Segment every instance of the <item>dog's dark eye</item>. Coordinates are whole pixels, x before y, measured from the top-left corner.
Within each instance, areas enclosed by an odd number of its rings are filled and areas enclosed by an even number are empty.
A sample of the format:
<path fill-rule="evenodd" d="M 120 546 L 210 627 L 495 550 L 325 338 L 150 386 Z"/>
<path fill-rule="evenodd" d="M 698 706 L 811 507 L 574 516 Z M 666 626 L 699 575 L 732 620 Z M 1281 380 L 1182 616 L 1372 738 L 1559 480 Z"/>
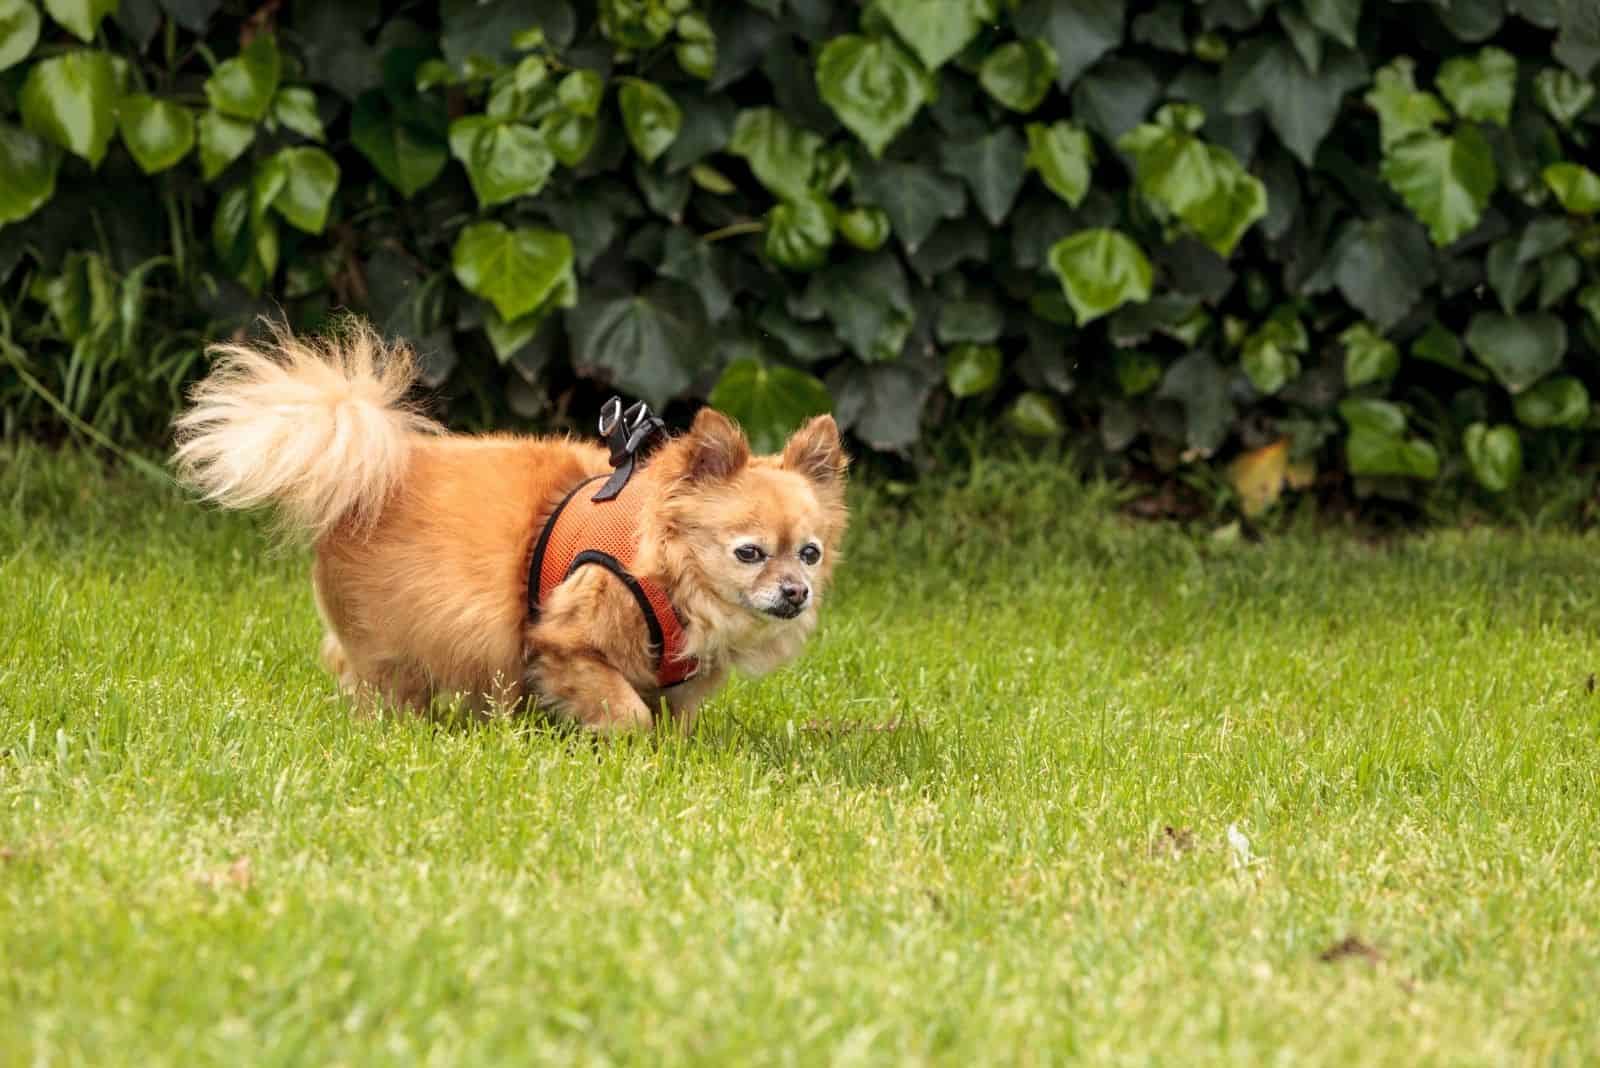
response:
<path fill-rule="evenodd" d="M 757 546 L 746 544 L 738 547 L 734 550 L 734 554 L 739 561 L 748 564 L 760 563 L 765 557 L 764 551 Z"/>
<path fill-rule="evenodd" d="M 822 554 L 819 548 L 814 545 L 808 544 L 800 549 L 799 556 L 803 563 L 809 566 L 813 566 L 819 562 Z"/>

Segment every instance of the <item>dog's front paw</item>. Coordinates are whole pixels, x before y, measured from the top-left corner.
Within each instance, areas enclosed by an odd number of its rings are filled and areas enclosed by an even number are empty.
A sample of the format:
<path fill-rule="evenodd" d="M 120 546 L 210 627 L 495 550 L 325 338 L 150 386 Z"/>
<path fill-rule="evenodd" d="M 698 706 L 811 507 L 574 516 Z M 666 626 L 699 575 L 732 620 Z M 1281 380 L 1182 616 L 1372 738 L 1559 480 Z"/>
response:
<path fill-rule="evenodd" d="M 653 727 L 653 719 L 648 709 L 641 700 L 635 698 L 631 703 L 619 702 L 620 708 L 607 703 L 580 719 L 585 730 L 600 736 L 611 736 L 650 732 Z"/>

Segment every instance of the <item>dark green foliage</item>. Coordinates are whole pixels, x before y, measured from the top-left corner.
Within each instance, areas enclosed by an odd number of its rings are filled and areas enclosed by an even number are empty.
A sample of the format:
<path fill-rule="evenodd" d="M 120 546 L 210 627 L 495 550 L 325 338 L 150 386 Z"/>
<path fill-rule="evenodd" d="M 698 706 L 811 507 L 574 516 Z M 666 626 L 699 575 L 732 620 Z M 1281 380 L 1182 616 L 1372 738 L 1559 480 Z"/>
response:
<path fill-rule="evenodd" d="M 466 425 L 584 422 L 601 393 L 619 388 L 680 415 L 704 399 L 733 411 L 766 444 L 825 407 L 866 447 L 908 454 L 949 420 L 991 421 L 1030 439 L 1073 435 L 1120 472 L 1216 464 L 1288 441 L 1287 466 L 1353 475 L 1358 489 L 1410 497 L 1438 479 L 1473 479 L 1488 492 L 1584 456 L 1600 382 L 1600 23 L 1579 0 L 874 0 L 598 0 L 249 5 L 209 0 L 0 1 L 0 434 L 78 432 L 121 445 L 158 442 L 206 341 L 279 309 L 304 330 L 349 307 L 417 346 L 446 416 Z"/>

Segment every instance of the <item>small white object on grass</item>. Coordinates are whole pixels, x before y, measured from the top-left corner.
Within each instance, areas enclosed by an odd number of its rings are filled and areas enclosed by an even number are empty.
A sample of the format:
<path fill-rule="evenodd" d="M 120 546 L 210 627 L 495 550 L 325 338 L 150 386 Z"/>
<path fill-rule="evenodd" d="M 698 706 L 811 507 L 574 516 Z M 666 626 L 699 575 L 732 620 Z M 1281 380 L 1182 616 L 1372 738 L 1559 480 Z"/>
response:
<path fill-rule="evenodd" d="M 1241 868 L 1249 866 L 1253 860 L 1249 839 L 1239 829 L 1237 823 L 1229 823 L 1226 832 L 1227 841 L 1232 851 L 1234 865 Z"/>

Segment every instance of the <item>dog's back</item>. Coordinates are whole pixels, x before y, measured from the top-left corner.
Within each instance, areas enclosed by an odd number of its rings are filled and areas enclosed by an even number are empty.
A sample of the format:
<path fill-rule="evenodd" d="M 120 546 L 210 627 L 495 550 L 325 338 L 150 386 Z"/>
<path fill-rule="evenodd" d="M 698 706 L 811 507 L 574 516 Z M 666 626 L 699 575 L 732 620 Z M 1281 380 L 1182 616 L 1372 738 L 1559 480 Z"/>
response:
<path fill-rule="evenodd" d="M 340 525 L 318 541 L 314 576 L 320 607 L 358 677 L 393 676 L 399 682 L 392 696 L 406 700 L 422 689 L 480 694 L 488 683 L 498 696 L 513 698 L 521 692 L 527 568 L 534 536 L 564 495 L 582 479 L 610 470 L 604 449 L 558 439 L 498 436 L 444 436 L 415 442 L 406 476 L 371 526 Z"/>

